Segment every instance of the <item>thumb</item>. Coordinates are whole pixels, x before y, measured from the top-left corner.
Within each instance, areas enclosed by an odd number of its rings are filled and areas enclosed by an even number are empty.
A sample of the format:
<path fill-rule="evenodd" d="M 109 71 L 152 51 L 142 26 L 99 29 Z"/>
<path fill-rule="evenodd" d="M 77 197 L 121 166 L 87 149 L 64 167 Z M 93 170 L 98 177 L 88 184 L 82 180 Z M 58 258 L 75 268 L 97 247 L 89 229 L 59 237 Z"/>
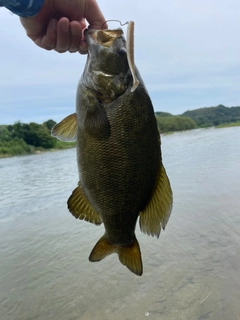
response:
<path fill-rule="evenodd" d="M 94 0 L 90 0 L 89 2 L 88 0 L 85 10 L 85 17 L 89 24 L 89 28 L 99 30 L 97 29 L 107 28 L 107 25 L 106 20 L 103 15 L 96 1 Z"/>

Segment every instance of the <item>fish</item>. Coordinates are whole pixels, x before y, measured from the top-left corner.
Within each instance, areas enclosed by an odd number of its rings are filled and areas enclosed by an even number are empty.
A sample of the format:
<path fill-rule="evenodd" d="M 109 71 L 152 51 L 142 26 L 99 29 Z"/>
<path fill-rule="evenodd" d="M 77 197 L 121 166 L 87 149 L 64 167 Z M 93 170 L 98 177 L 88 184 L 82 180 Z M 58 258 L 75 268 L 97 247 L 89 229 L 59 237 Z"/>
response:
<path fill-rule="evenodd" d="M 119 261 L 135 274 L 141 276 L 143 272 L 143 266 L 140 247 L 135 234 L 136 223 L 139 218 L 140 230 L 145 234 L 158 237 L 162 229 L 164 230 L 171 213 L 173 200 L 171 185 L 162 162 L 161 142 L 153 107 L 150 97 L 139 72 L 134 62 L 133 43 L 133 22 L 128 28 L 128 36 L 126 40 L 122 29 L 86 29 L 84 34 L 88 47 L 88 54 L 86 64 L 78 85 L 76 99 L 76 112 L 66 117 L 52 129 L 52 135 L 63 141 L 77 141 L 77 159 L 79 175 L 79 181 L 68 200 L 68 209 L 75 218 L 87 221 L 96 225 L 104 225 L 105 233 L 97 242 L 90 254 L 89 261 L 97 262 L 114 253 L 118 254 Z"/>

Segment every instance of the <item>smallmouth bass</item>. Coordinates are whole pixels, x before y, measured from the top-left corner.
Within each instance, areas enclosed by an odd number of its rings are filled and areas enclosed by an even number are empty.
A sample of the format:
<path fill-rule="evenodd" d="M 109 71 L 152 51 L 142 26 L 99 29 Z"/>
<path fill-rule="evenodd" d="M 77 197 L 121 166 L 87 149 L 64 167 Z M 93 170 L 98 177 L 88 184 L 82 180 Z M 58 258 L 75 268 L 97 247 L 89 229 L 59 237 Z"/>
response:
<path fill-rule="evenodd" d="M 121 263 L 137 275 L 142 275 L 143 269 L 140 248 L 135 235 L 135 228 L 138 217 L 141 231 L 149 235 L 159 237 L 161 230 L 165 228 L 172 210 L 172 192 L 169 180 L 163 166 L 160 145 L 160 137 L 151 100 L 133 60 L 133 42 L 131 36 L 125 41 L 122 29 L 110 30 L 96 30 L 90 29 L 85 31 L 85 36 L 88 46 L 88 56 L 84 71 L 78 85 L 76 101 L 76 113 L 69 115 L 53 128 L 52 135 L 63 141 L 72 141 L 77 140 L 77 158 L 80 182 L 68 200 L 68 208 L 75 218 L 91 222 L 97 225 L 104 224 L 105 233 L 96 244 L 89 256 L 89 260 L 93 262 L 98 261 L 113 253 L 117 253 Z"/>

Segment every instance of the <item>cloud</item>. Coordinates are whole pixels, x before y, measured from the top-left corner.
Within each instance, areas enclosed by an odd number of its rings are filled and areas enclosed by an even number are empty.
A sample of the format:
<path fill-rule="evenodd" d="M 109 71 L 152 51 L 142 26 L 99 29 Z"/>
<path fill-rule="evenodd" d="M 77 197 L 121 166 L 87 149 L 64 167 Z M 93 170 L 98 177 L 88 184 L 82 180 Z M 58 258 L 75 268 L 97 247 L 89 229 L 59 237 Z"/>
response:
<path fill-rule="evenodd" d="M 156 111 L 167 111 L 175 114 L 179 114 L 189 109 L 221 104 L 229 106 L 240 105 L 239 77 L 240 65 L 240 44 L 238 33 L 240 17 L 239 2 L 235 0 L 190 1 L 186 0 L 158 1 L 123 0 L 112 6 L 112 0 L 98 0 L 99 5 L 107 19 L 119 19 L 123 22 L 130 20 L 135 21 L 135 60 L 152 99 Z M 16 16 L 9 14 L 8 10 L 0 8 L 0 40 L 1 44 L 0 59 L 0 123 L 12 123 L 17 120 L 41 122 L 50 118 L 58 121 L 67 114 L 71 113 L 75 102 L 75 93 L 78 81 L 84 68 L 86 57 L 78 54 L 59 54 L 53 51 L 49 52 L 41 49 L 36 46 L 26 37 L 25 32 Z M 109 22 L 109 28 L 118 28 L 119 24 L 115 22 Z"/>

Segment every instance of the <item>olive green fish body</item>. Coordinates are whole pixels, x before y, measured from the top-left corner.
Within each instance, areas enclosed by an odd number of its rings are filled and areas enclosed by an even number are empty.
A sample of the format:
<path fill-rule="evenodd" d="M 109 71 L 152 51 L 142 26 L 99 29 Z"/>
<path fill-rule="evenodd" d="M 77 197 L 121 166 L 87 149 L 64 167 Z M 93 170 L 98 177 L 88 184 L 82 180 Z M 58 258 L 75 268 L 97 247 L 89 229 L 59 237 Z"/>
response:
<path fill-rule="evenodd" d="M 68 201 L 68 208 L 75 217 L 97 224 L 103 223 L 105 228 L 105 234 L 96 244 L 89 257 L 90 261 L 98 261 L 112 253 L 117 253 L 121 262 L 138 275 L 142 275 L 142 264 L 140 248 L 135 235 L 135 228 L 137 220 L 140 214 L 140 227 L 143 232 L 153 236 L 159 236 L 161 229 L 164 229 L 170 215 L 172 206 L 172 191 L 161 158 L 160 140 L 153 108 L 150 98 L 138 71 L 136 69 L 136 76 L 140 83 L 132 91 L 133 79 L 126 55 L 126 42 L 122 35 L 122 30 L 90 30 L 85 33 L 89 52 L 88 59 L 78 87 L 76 105 L 76 113 L 67 117 L 53 129 L 53 135 L 62 140 L 77 140 L 77 157 L 80 181 L 78 186 L 73 192 Z"/>
<path fill-rule="evenodd" d="M 77 137 L 78 141 L 78 158 L 79 170 L 81 177 L 81 185 L 89 201 L 97 212 L 99 212 L 103 220 L 107 236 L 112 243 L 121 244 L 131 243 L 133 240 L 135 225 L 140 211 L 144 209 L 149 200 L 155 184 L 161 161 L 159 138 L 156 122 L 151 102 L 143 85 L 140 85 L 134 93 L 130 92 L 130 84 L 128 90 L 122 95 L 112 102 L 103 104 L 101 111 L 105 116 L 98 116 L 105 119 L 94 128 L 94 122 L 91 127 L 86 129 L 85 124 L 87 122 L 89 127 L 91 123 L 87 118 L 92 116 L 87 110 L 79 112 L 81 116 Z M 79 105 L 83 105 L 80 97 Z"/>

